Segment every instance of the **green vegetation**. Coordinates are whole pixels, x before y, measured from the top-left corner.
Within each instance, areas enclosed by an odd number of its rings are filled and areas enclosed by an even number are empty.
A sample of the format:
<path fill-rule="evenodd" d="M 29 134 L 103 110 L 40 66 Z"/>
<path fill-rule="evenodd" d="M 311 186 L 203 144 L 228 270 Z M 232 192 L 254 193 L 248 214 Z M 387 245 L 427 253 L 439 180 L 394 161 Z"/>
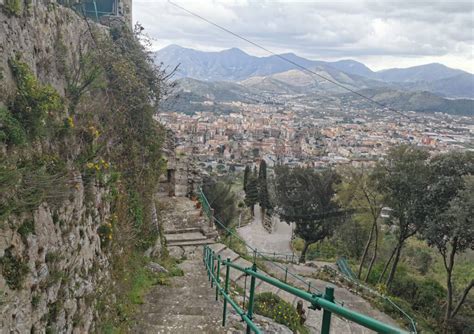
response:
<path fill-rule="evenodd" d="M 425 332 L 440 332 L 449 333 L 471 331 L 474 327 L 474 302 L 471 291 L 474 286 L 472 261 L 474 257 L 474 210 L 474 156 L 472 152 L 440 154 L 432 157 L 423 148 L 407 145 L 402 145 L 392 149 L 386 158 L 370 170 L 357 170 L 344 166 L 335 171 L 316 172 L 312 169 L 276 167 L 274 178 L 270 180 L 274 196 L 270 198 L 281 211 L 283 220 L 296 222 L 296 237 L 292 242 L 293 249 L 302 253 L 300 261 L 305 258 L 333 262 L 342 256 L 346 257 L 352 270 L 360 279 L 387 296 L 416 320 L 418 329 Z M 362 294 L 376 306 L 408 326 L 408 319 L 395 307 L 385 300 L 362 290 Z M 253 176 L 249 167 L 243 177 L 247 180 L 244 189 L 248 193 L 249 180 Z M 327 273 L 320 272 L 321 279 Z"/>
<path fill-rule="evenodd" d="M 249 207 L 252 217 L 254 214 L 254 207 L 258 202 L 259 197 L 258 188 L 258 181 L 255 175 L 251 174 L 250 174 L 245 185 L 245 197 L 244 201 L 247 207 Z"/>
<path fill-rule="evenodd" d="M 0 108 L 0 143 L 8 145 L 20 145 L 26 143 L 26 134 L 19 120 L 14 117 L 7 109 Z"/>
<path fill-rule="evenodd" d="M 340 208 L 339 204 L 333 200 L 335 193 L 335 186 L 339 180 L 339 176 L 334 172 L 330 170 L 319 173 L 311 169 L 299 168 L 291 169 L 285 166 L 280 166 L 274 170 L 276 174 L 275 180 L 276 196 L 277 205 L 281 208 L 281 212 L 280 216 L 286 221 L 296 223 L 295 234 L 299 237 L 303 239 L 305 243 L 301 252 L 300 262 L 305 262 L 306 258 L 306 253 L 310 245 L 322 240 L 331 236 L 335 229 L 341 222 L 345 214 Z"/>
<path fill-rule="evenodd" d="M 83 42 L 95 44 L 87 52 L 80 49 L 80 63 L 69 63 L 67 44 L 62 42 L 60 34 L 55 47 L 56 62 L 64 78 L 54 78 L 67 82 L 66 96 L 62 97 L 52 86 L 40 82 L 19 54 L 8 62 L 16 83 L 16 91 L 2 100 L 7 107 L 0 109 L 0 144 L 6 152 L 0 159 L 0 220 L 7 222 L 21 216 L 23 224 L 17 227 L 17 232 L 24 240 L 35 231 L 34 211 L 43 203 L 52 211 L 54 224 L 64 225 L 58 214 L 58 207 L 78 193 L 77 189 L 84 185 L 84 205 L 88 209 L 97 204 L 94 190 L 98 188 L 106 195 L 101 200 L 109 201 L 111 213 L 99 209 L 101 223 L 97 229 L 102 248 L 109 253 L 114 286 L 107 281 L 99 300 L 104 328 L 125 328 L 137 304 L 141 302 L 143 294 L 151 285 L 168 278 L 150 273 L 145 267 L 149 260 L 138 255 L 156 243 L 159 233 L 151 217 L 155 185 L 165 165 L 161 156 L 162 128 L 153 118 L 156 107 L 167 87 L 165 73 L 153 64 L 153 60 L 139 41 L 138 33 L 125 26 L 110 29 L 110 34 L 91 28 Z M 26 263 L 11 250 L 7 250 L 0 262 L 2 273 L 11 289 L 20 289 L 28 271 Z M 49 253 L 45 256 L 50 270 L 49 277 L 40 288 L 68 279 L 67 272 L 58 271 L 58 259 Z M 48 329 L 52 330 L 60 303 L 49 306 Z M 169 275 L 182 275 L 182 271 L 175 265 L 169 267 Z M 100 265 L 96 262 L 90 272 L 95 273 Z M 10 6 L 20 2 L 8 0 L 5 7 Z M 116 306 L 111 309 L 104 307 L 105 303 Z M 118 303 L 110 302 L 115 294 Z"/>
<path fill-rule="evenodd" d="M 12 249 L 10 248 L 5 250 L 4 257 L 0 258 L 0 262 L 2 273 L 4 277 L 9 288 L 15 290 L 21 289 L 23 283 L 29 271 L 28 267 L 24 260 L 17 256 L 13 254 Z"/>
<path fill-rule="evenodd" d="M 8 15 L 15 16 L 19 16 L 21 13 L 22 9 L 22 5 L 21 0 L 5 0 L 4 7 L 4 9 Z"/>
<path fill-rule="evenodd" d="M 23 240 L 27 240 L 26 239 L 29 234 L 33 234 L 35 231 L 34 221 L 33 219 L 29 219 L 29 220 L 24 221 L 22 225 L 17 229 L 18 233 L 22 236 Z"/>
<path fill-rule="evenodd" d="M 238 215 L 237 207 L 236 206 L 237 200 L 235 195 L 231 189 L 231 184 L 221 181 L 217 181 L 211 178 L 204 178 L 202 189 L 211 206 L 214 210 L 214 216 L 225 226 L 230 227 Z M 217 228 L 221 229 L 222 227 L 217 224 Z"/>
<path fill-rule="evenodd" d="M 246 245 L 241 239 L 236 237 L 238 234 L 235 228 L 230 228 L 231 233 L 226 233 L 225 236 L 223 243 L 231 249 L 237 253 L 242 256 L 247 256 L 247 249 Z"/>
<path fill-rule="evenodd" d="M 115 281 L 119 284 L 115 292 L 116 302 L 107 302 L 107 292 L 97 307 L 102 316 L 100 323 L 100 332 L 109 333 L 119 333 L 128 331 L 133 320 L 133 315 L 139 305 L 143 303 L 143 298 L 153 285 L 168 285 L 170 277 L 179 276 L 183 276 L 183 271 L 177 266 L 181 261 L 168 256 L 164 256 L 157 262 L 169 272 L 153 273 L 147 266 L 151 260 L 143 256 L 140 252 L 134 251 L 127 257 L 126 261 L 119 259 L 114 264 L 115 267 L 113 273 Z"/>
<path fill-rule="evenodd" d="M 262 215 L 260 216 L 265 217 L 267 211 L 272 208 L 270 200 L 270 197 L 268 189 L 267 178 L 267 171 L 265 159 L 261 159 L 259 167 L 258 182 L 258 197 Z"/>
<path fill-rule="evenodd" d="M 16 81 L 18 90 L 14 100 L 10 108 L 12 114 L 23 126 L 29 138 L 33 139 L 47 134 L 46 130 L 50 127 L 57 125 L 59 117 L 63 116 L 64 106 L 62 99 L 56 91 L 51 86 L 39 84 L 36 78 L 29 68 L 27 64 L 21 61 L 19 56 L 15 59 L 10 59 L 9 64 Z"/>
<path fill-rule="evenodd" d="M 348 258 L 354 272 L 371 285 L 388 296 L 417 320 L 419 329 L 430 332 L 462 332 L 473 328 L 474 301 L 469 293 L 473 286 L 472 251 L 474 247 L 473 212 L 473 188 L 474 156 L 471 152 L 441 154 L 432 158 L 422 149 L 409 146 L 399 146 L 390 151 L 387 159 L 369 172 L 340 169 L 343 181 L 337 188 L 337 200 L 348 211 L 353 210 L 352 217 L 335 230 L 335 235 L 309 247 L 307 257 L 333 261 L 342 255 Z M 384 301 L 373 301 L 396 319 L 401 312 Z M 388 219 L 379 218 L 383 206 L 390 207 Z M 295 249 L 302 249 L 303 241 L 298 239 L 292 243 Z"/>
<path fill-rule="evenodd" d="M 285 325 L 296 333 L 308 333 L 308 330 L 304 326 L 300 324 L 300 317 L 293 306 L 274 294 L 269 292 L 265 292 L 256 295 L 254 301 L 255 303 L 254 308 L 254 312 L 272 319 L 281 324 Z"/>

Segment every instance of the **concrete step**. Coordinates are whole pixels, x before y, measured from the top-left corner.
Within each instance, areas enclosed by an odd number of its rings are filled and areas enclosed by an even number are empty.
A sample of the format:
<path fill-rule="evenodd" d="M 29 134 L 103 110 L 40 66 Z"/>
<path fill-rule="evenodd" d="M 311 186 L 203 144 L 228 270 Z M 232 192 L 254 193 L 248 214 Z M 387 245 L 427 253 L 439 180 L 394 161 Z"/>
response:
<path fill-rule="evenodd" d="M 165 234 L 166 241 L 170 244 L 171 242 L 188 241 L 193 241 L 204 240 L 208 238 L 205 236 L 200 232 L 186 232 L 188 233 L 172 234 Z"/>
<path fill-rule="evenodd" d="M 221 243 L 216 243 L 214 244 L 209 246 L 209 248 L 213 250 L 214 252 L 219 253 L 226 248 L 227 248 L 227 246 Z M 222 255 L 221 256 L 222 258 Z"/>
<path fill-rule="evenodd" d="M 199 239 L 201 240 L 182 241 L 176 241 L 168 242 L 168 246 L 200 246 L 207 245 L 215 243 L 215 241 L 211 239 L 202 239 L 204 240 Z"/>
<path fill-rule="evenodd" d="M 265 292 L 277 293 L 279 289 L 279 288 L 276 287 L 265 282 L 263 282 L 257 286 L 256 291 L 257 294 Z"/>
<path fill-rule="evenodd" d="M 238 281 L 245 277 L 245 273 L 242 272 L 234 268 L 230 268 L 230 278 L 233 282 L 237 282 L 238 285 Z M 253 266 L 250 262 L 242 258 L 239 258 L 231 262 L 244 268 L 246 268 Z M 222 268 L 221 271 L 222 274 L 225 275 L 225 268 Z M 248 282 L 249 284 L 250 280 L 248 277 Z"/>
<path fill-rule="evenodd" d="M 241 256 L 227 247 L 225 248 L 224 248 L 217 254 L 221 256 L 221 259 L 225 259 L 223 260 L 229 259 L 232 261 L 238 260 L 237 259 Z"/>
<path fill-rule="evenodd" d="M 184 228 L 171 230 L 165 230 L 164 233 L 165 235 L 172 234 L 190 233 L 193 232 L 201 232 L 201 229 L 197 227 L 192 227 L 188 228 Z"/>

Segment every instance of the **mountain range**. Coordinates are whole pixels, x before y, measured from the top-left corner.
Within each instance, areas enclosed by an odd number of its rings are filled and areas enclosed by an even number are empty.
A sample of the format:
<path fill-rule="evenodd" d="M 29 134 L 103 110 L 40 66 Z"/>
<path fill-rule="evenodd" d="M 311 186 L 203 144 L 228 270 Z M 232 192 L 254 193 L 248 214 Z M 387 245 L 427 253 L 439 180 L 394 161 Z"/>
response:
<path fill-rule="evenodd" d="M 361 89 L 371 87 L 389 86 L 396 89 L 428 91 L 444 97 L 455 98 L 474 98 L 474 75 L 464 71 L 450 68 L 444 65 L 435 63 L 405 68 L 396 68 L 379 71 L 373 71 L 362 63 L 352 60 L 342 60 L 333 62 L 310 60 L 291 53 L 261 57 L 252 56 L 236 48 L 215 52 L 206 52 L 185 48 L 175 45 L 171 45 L 156 52 L 154 56 L 156 63 L 162 63 L 171 68 L 179 65 L 175 78 L 187 77 L 207 81 L 241 81 L 254 77 L 264 77 L 297 69 L 301 75 L 308 75 L 298 69 L 293 63 L 318 71 L 328 72 L 332 75 L 344 77 L 347 85 L 347 80 L 351 81 L 355 88 Z M 280 56 L 291 61 L 282 60 Z"/>
<path fill-rule="evenodd" d="M 373 71 L 362 63 L 352 60 L 343 60 L 332 62 L 312 60 L 300 57 L 292 53 L 262 57 L 251 56 L 239 49 L 234 48 L 218 52 L 207 52 L 184 48 L 176 45 L 171 45 L 154 53 L 154 60 L 171 70 L 178 66 L 174 76 L 177 80 L 177 89 L 181 97 L 186 97 L 189 101 L 200 103 L 206 100 L 221 102 L 239 101 L 246 102 L 257 99 L 259 94 L 311 94 L 315 93 L 336 94 L 348 93 L 341 85 L 355 91 L 362 91 L 385 105 L 403 110 L 430 112 L 440 111 L 453 114 L 474 115 L 474 75 L 457 69 L 453 69 L 440 64 L 430 64 L 400 69 L 396 68 L 379 71 Z M 301 70 L 298 65 L 311 69 L 316 75 Z M 178 105 L 184 105 L 181 100 Z M 285 61 L 280 56 L 290 61 Z"/>

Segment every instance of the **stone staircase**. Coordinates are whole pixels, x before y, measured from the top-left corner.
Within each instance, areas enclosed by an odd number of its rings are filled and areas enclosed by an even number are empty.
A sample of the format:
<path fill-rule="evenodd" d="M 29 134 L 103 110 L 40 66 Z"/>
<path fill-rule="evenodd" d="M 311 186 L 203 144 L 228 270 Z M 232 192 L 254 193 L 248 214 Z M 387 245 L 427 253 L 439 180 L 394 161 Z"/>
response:
<path fill-rule="evenodd" d="M 184 229 L 180 229 L 165 231 L 165 238 L 167 242 L 167 246 L 170 247 L 198 246 L 203 245 L 213 244 L 215 241 L 215 235 L 213 234 L 207 233 L 199 228 L 186 228 Z"/>
<path fill-rule="evenodd" d="M 200 208 L 197 207 L 196 203 L 185 197 L 178 197 L 166 198 L 161 199 L 160 204 L 162 207 L 160 212 L 164 223 L 164 234 L 168 248 L 192 246 L 201 246 L 214 243 L 217 236 L 217 232 L 214 226 L 210 226 L 202 213 Z"/>
<path fill-rule="evenodd" d="M 341 302 L 350 309 L 398 327 L 398 324 L 392 319 L 383 313 L 374 308 L 366 300 L 342 287 L 336 287 L 335 292 L 335 297 L 337 301 Z M 374 332 L 355 323 L 333 315 L 331 322 L 331 333 L 353 333 L 362 334 Z M 229 259 L 236 264 L 244 268 L 251 267 L 252 263 L 246 260 L 225 245 L 219 243 L 215 243 L 209 246 L 213 250 L 224 259 Z M 260 280 L 257 280 L 256 293 L 270 292 L 275 294 L 294 306 L 295 308 L 299 298 L 287 292 Z M 309 328 L 310 333 L 320 333 L 320 328 L 322 321 L 322 311 L 309 309 L 307 303 L 304 301 L 307 318 L 305 325 Z M 236 269 L 230 269 L 230 280 L 242 289 L 246 288 L 247 298 L 250 281 L 248 277 L 245 285 L 245 275 Z M 269 262 L 265 262 L 266 273 L 284 282 L 285 276 L 285 272 Z M 306 266 L 294 265 L 289 265 L 290 272 L 297 273 L 301 275 L 308 274 L 314 269 Z M 305 281 L 310 281 L 312 287 L 317 288 L 322 292 L 329 283 L 316 279 L 305 277 Z M 306 290 L 308 286 L 290 275 L 287 275 L 287 283 L 297 287 Z M 221 267 L 221 281 L 225 279 L 225 267 Z"/>
<path fill-rule="evenodd" d="M 164 222 L 165 236 L 170 254 L 175 257 L 185 259 L 180 265 L 186 275 L 182 277 L 175 277 L 171 286 L 158 286 L 147 296 L 139 316 L 139 324 L 133 332 L 142 333 L 241 333 L 243 328 L 241 321 L 230 308 L 228 327 L 221 328 L 222 312 L 222 300 L 215 302 L 215 289 L 211 289 L 209 283 L 202 259 L 204 245 L 208 245 L 223 259 L 229 259 L 239 266 L 247 268 L 253 264 L 223 244 L 216 242 L 217 233 L 205 220 L 195 202 L 183 197 L 163 198 L 160 203 L 160 219 Z M 335 291 L 335 297 L 351 309 L 388 323 L 395 324 L 392 319 L 370 306 L 367 301 L 343 288 L 337 287 Z M 331 323 L 331 333 L 373 333 L 363 327 L 333 315 Z M 296 307 L 298 298 L 261 280 L 257 280 L 256 293 L 271 292 Z M 307 320 L 305 324 L 312 333 L 319 333 L 322 320 L 322 311 L 307 309 L 309 305 L 305 305 Z M 247 298 L 251 279 L 238 270 L 230 269 L 230 278 L 234 285 L 245 291 Z M 284 272 L 270 263 L 265 263 L 267 274 L 284 281 Z M 289 265 L 292 272 L 308 275 L 315 269 L 305 266 Z M 328 283 L 310 278 L 304 278 L 322 291 Z M 288 283 L 306 290 L 304 285 L 288 275 Z M 263 328 L 270 328 L 264 326 L 278 326 L 273 323 L 269 323 L 268 319 L 257 323 Z M 289 330 L 281 324 L 279 329 L 265 332 L 283 333 Z M 225 277 L 225 267 L 221 266 L 221 282 Z M 239 296 L 242 303 L 243 296 Z"/>

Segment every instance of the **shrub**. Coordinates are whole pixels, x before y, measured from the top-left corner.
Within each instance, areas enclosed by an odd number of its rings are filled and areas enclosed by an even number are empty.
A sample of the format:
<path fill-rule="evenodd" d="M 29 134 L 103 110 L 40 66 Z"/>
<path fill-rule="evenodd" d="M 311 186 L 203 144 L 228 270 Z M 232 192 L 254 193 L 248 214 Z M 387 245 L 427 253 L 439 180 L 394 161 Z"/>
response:
<path fill-rule="evenodd" d="M 13 115 L 24 127 L 27 133 L 31 139 L 44 135 L 48 127 L 50 127 L 64 109 L 63 101 L 57 91 L 52 87 L 48 85 L 41 85 L 36 78 L 26 63 L 22 62 L 18 57 L 15 59 L 10 59 L 9 64 L 11 68 L 17 84 L 17 92 L 16 97 L 12 105 L 11 110 Z"/>
<path fill-rule="evenodd" d="M 26 140 L 26 135 L 24 130 L 22 126 L 18 120 L 12 116 L 12 114 L 7 110 L 3 108 L 0 108 L 0 142 L 9 145 L 18 145 L 23 144 Z"/>
<path fill-rule="evenodd" d="M 112 239 L 112 234 L 113 230 L 112 225 L 111 223 L 105 223 L 101 225 L 98 227 L 97 232 L 101 241 L 101 245 L 104 247 L 107 247 L 111 241 Z"/>
<path fill-rule="evenodd" d="M 301 330 L 300 318 L 296 310 L 293 306 L 282 299 L 278 296 L 270 292 L 265 292 L 259 294 L 255 296 L 254 305 L 254 309 L 255 313 L 271 318 L 277 322 L 286 326 L 292 330 L 295 331 Z"/>
<path fill-rule="evenodd" d="M 26 239 L 29 234 L 33 234 L 35 231 L 34 219 L 30 219 L 23 222 L 23 224 L 18 228 L 17 232 L 22 236 L 23 240 L 27 240 Z"/>
<path fill-rule="evenodd" d="M 21 13 L 22 8 L 20 0 L 5 0 L 5 2 L 4 6 L 5 10 L 8 15 L 17 16 L 19 16 Z"/>
<path fill-rule="evenodd" d="M 25 278 L 29 271 L 29 269 L 25 262 L 20 258 L 14 255 L 9 247 L 5 252 L 4 256 L 0 259 L 0 263 L 2 267 L 2 273 L 5 278 L 7 284 L 11 289 L 16 290 L 20 289 L 23 283 Z"/>

